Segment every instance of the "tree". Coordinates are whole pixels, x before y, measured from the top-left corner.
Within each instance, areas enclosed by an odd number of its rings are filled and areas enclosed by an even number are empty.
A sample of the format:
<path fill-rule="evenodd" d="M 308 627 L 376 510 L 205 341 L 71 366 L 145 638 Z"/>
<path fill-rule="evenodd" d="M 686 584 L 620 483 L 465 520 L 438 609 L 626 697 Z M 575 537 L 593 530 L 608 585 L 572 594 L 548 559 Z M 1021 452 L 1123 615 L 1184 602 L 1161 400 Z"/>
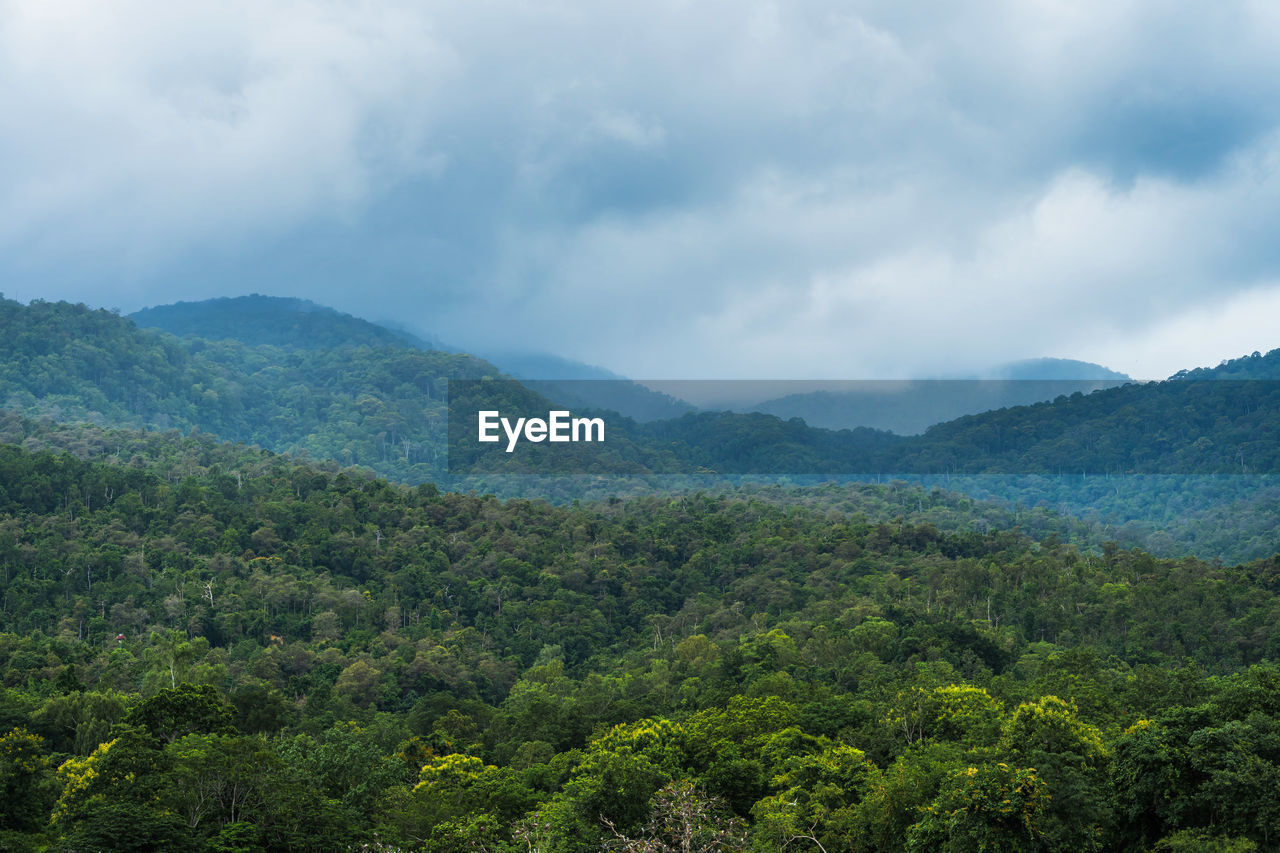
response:
<path fill-rule="evenodd" d="M 616 832 L 629 832 L 639 827 L 650 812 L 651 799 L 656 791 L 680 773 L 683 756 L 680 746 L 680 730 L 666 719 L 646 719 L 632 724 L 615 726 L 592 742 L 561 791 L 552 798 L 542 813 L 553 826 L 553 832 L 568 844 L 580 847 L 600 838 L 603 826 L 612 826 Z"/>
<path fill-rule="evenodd" d="M 117 728 L 117 738 L 100 745 L 88 758 L 67 760 L 57 771 L 63 790 L 52 812 L 52 828 L 61 837 L 60 850 L 157 851 L 192 848 L 193 840 L 185 830 L 182 819 L 166 806 L 168 761 L 148 731 L 123 725 Z"/>
<path fill-rule="evenodd" d="M 880 772 L 861 751 L 841 744 L 829 744 L 819 753 L 794 755 L 785 761 L 782 771 L 772 780 L 777 794 L 761 799 L 751 810 L 757 821 L 753 832 L 757 849 L 777 850 L 787 846 L 791 841 L 808 838 L 825 850 L 851 849 L 862 832 L 856 821 L 856 807 L 871 787 L 879 782 Z"/>
<path fill-rule="evenodd" d="M 262 820 L 281 770 L 279 759 L 262 738 L 219 734 L 188 734 L 168 746 L 165 751 L 171 767 L 170 776 L 174 783 L 168 799 L 174 810 L 185 819 L 188 827 L 207 835 L 215 834 L 228 824 Z"/>
<path fill-rule="evenodd" d="M 160 690 L 157 694 L 143 701 L 128 712 L 124 721 L 125 725 L 141 726 L 157 738 L 169 744 L 185 735 L 195 733 L 231 733 L 235 710 L 212 686 L 184 683 L 175 688 Z"/>
<path fill-rule="evenodd" d="M 615 837 L 606 843 L 606 847 L 629 853 L 711 853 L 744 849 L 744 835 L 742 821 L 726 815 L 722 802 L 705 794 L 687 779 L 666 784 L 653 795 L 650 815 L 641 828 L 640 836 L 631 837 L 619 831 L 611 821 L 605 821 Z"/>
<path fill-rule="evenodd" d="M 935 800 L 922 812 L 920 820 L 908 829 L 906 849 L 912 853 L 991 851 L 1027 852 L 1049 850 L 1043 829 L 1043 817 L 1048 798 L 1047 791 L 1032 769 L 1018 768 L 999 763 L 977 767 L 970 767 L 952 774 L 943 784 Z"/>
<path fill-rule="evenodd" d="M 1074 705 L 1054 696 L 1046 696 L 1034 702 L 1022 703 L 1004 725 L 1000 746 L 1017 765 L 1035 767 L 1051 795 L 1044 817 L 1044 830 L 1053 848 L 1086 851 L 1101 849 L 1105 844 L 1104 831 L 1110 819 L 1106 782 L 1106 765 L 1109 755 L 1100 731 L 1078 719 Z"/>
<path fill-rule="evenodd" d="M 32 722 L 49 737 L 52 749 L 59 752 L 87 755 L 108 738 L 111 728 L 123 719 L 132 700 L 125 694 L 110 690 L 77 692 L 51 697 L 32 715 Z"/>
<path fill-rule="evenodd" d="M 35 833 L 45 824 L 56 793 L 51 784 L 52 777 L 42 738 L 22 728 L 15 728 L 0 737 L 0 804 L 0 832 Z"/>

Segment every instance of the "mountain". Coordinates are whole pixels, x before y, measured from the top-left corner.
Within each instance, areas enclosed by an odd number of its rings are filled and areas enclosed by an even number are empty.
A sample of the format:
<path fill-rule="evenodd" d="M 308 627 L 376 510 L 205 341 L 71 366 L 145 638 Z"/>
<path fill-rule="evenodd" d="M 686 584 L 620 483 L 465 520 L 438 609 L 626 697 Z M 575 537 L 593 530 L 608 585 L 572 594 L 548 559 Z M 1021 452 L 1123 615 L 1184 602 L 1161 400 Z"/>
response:
<path fill-rule="evenodd" d="M 736 411 L 756 411 L 785 418 L 800 417 L 809 425 L 828 429 L 874 428 L 904 435 L 916 435 L 937 424 L 971 414 L 1046 401 L 1078 393 L 1086 394 L 1130 381 L 1126 375 L 1092 363 L 1065 359 L 1041 358 L 1009 363 L 993 369 L 978 379 L 923 379 L 880 381 L 873 380 L 795 384 L 807 387 L 803 390 L 751 403 L 738 402 L 729 407 Z"/>
<path fill-rule="evenodd" d="M 267 346 L 312 350 L 330 350 L 345 347 L 409 347 L 422 350 L 461 354 L 461 350 L 438 341 L 425 339 L 410 332 L 361 319 L 306 300 L 255 294 L 151 307 L 128 315 L 139 327 L 157 329 L 179 337 L 192 337 L 215 341 L 236 340 L 250 347 Z M 642 421 L 676 416 L 693 409 L 686 403 L 655 392 L 604 369 L 543 353 L 500 352 L 488 355 L 487 362 L 516 378 L 528 380 L 539 392 L 565 406 L 580 409 L 607 409 Z"/>
<path fill-rule="evenodd" d="M 919 521 L 885 519 L 899 486 L 843 490 L 841 504 L 791 505 L 754 496 L 667 495 L 571 506 L 412 489 L 198 436 L 40 427 L 6 418 L 0 430 L 36 441 L 86 441 L 92 460 L 0 443 L 0 766 L 6 788 L 0 835 L 5 849 L 326 850 L 338 849 L 517 850 L 582 853 L 607 847 L 656 850 L 666 826 L 730 839 L 736 849 L 772 849 L 786 833 L 818 838 L 824 849 L 857 849 L 869 837 L 886 849 L 943 849 L 954 830 L 1015 850 L 1030 833 L 1044 849 L 1151 849 L 1160 838 L 1207 839 L 1226 822 L 1239 850 L 1270 838 L 1266 796 L 1238 797 L 1241 766 L 1266 780 L 1274 773 L 1277 682 L 1273 635 L 1280 565 L 1274 558 L 1231 567 L 1189 558 L 1166 560 L 1107 544 L 1096 553 L 988 525 L 953 496 L 912 491 Z M 1169 810 L 1171 795 L 1195 806 Z"/>
<path fill-rule="evenodd" d="M 564 380 L 585 380 L 626 381 L 625 377 L 600 367 L 546 353 L 502 351 L 484 352 L 485 358 L 500 367 L 506 373 L 518 379 L 555 381 Z"/>
<path fill-rule="evenodd" d="M 276 339 L 284 341 L 315 341 L 296 332 L 313 326 L 331 329 L 333 323 L 360 331 L 356 344 L 346 341 L 337 346 L 247 345 L 236 339 L 212 340 L 139 329 L 133 321 L 108 312 L 66 303 L 34 302 L 27 306 L 0 299 L 0 406 L 29 416 L 121 426 L 206 431 L 227 440 L 255 443 L 270 449 L 366 467 L 394 478 L 415 483 L 440 477 L 445 468 L 448 381 L 499 375 L 495 366 L 469 356 L 418 349 L 387 338 L 386 333 L 327 311 L 297 311 L 279 302 L 261 303 L 303 319 Z"/>
<path fill-rule="evenodd" d="M 317 349 L 351 346 L 411 346 L 423 349 L 437 348 L 411 333 L 387 328 L 303 299 L 253 295 L 219 298 L 196 302 L 182 302 L 143 309 L 127 316 L 141 328 L 156 328 L 179 337 L 191 336 L 211 340 L 237 340 L 249 346 L 265 345 Z"/>
<path fill-rule="evenodd" d="M 891 431 L 900 435 L 917 435 L 934 425 L 968 415 L 1016 406 L 1028 405 L 1078 393 L 1086 394 L 1118 384 L 1112 380 L 1050 380 L 1010 379 L 956 380 L 906 380 L 849 382 L 836 385 L 831 389 L 788 395 L 763 402 L 749 409 L 783 418 L 799 417 L 812 426 L 827 429 L 846 429 L 862 427 Z"/>
<path fill-rule="evenodd" d="M 372 467 L 394 477 L 422 480 L 443 471 L 446 381 L 500 376 L 493 365 L 472 357 L 394 345 L 310 349 L 168 336 L 138 329 L 131 321 L 106 312 L 60 303 L 0 301 L 0 322 L 12 332 L 0 339 L 0 399 L 9 408 L 29 414 L 134 426 L 196 428 L 227 438 Z M 611 430 L 629 450 L 619 460 L 631 469 L 674 474 L 704 469 L 724 474 L 1034 474 L 1066 472 L 1179 474 L 1264 473 L 1280 470 L 1276 384 L 1239 378 L 1280 376 L 1280 350 L 1154 383 L 1131 384 L 958 418 L 910 438 L 869 430 L 824 430 L 763 414 L 697 413 L 646 424 L 620 418 Z M 546 409 L 547 398 L 511 381 L 484 386 L 520 396 L 530 410 Z"/>
<path fill-rule="evenodd" d="M 645 422 L 675 417 L 695 410 L 692 405 L 671 395 L 652 390 L 606 369 L 544 353 L 510 352 L 485 353 L 485 357 L 510 375 L 547 397 L 573 409 L 613 411 L 635 420 Z"/>
<path fill-rule="evenodd" d="M 487 379 L 522 412 L 545 412 L 556 404 L 536 390 L 501 379 L 496 367 L 477 358 L 392 344 L 309 348 L 207 340 L 138 329 L 131 320 L 80 305 L 2 301 L 0 313 L 0 405 L 30 417 L 157 429 L 194 430 L 275 450 L 367 469 L 405 483 L 431 482 L 506 495 L 544 495 L 562 500 L 684 490 L 743 475 L 799 483 L 830 479 L 907 477 L 1029 507 L 1040 505 L 1092 518 L 1126 542 L 1155 542 L 1162 553 L 1189 551 L 1230 560 L 1258 556 L 1280 548 L 1266 478 L 1280 469 L 1279 385 L 1258 379 L 1280 376 L 1280 352 L 1259 354 L 1155 383 L 1131 384 L 963 417 L 908 437 L 868 429 L 832 431 L 764 414 L 696 413 L 644 423 L 611 415 L 607 445 L 560 454 L 543 445 L 527 454 L 477 456 L 449 443 L 446 392 L 449 381 Z M 551 478 L 509 477 L 538 472 L 575 475 Z"/>
<path fill-rule="evenodd" d="M 1105 380 L 1112 381 L 1116 384 L 1131 381 L 1131 376 L 1093 363 L 1071 359 L 1051 358 L 1046 357 L 1021 360 L 1001 365 L 987 372 L 982 378 L 1013 380 Z"/>

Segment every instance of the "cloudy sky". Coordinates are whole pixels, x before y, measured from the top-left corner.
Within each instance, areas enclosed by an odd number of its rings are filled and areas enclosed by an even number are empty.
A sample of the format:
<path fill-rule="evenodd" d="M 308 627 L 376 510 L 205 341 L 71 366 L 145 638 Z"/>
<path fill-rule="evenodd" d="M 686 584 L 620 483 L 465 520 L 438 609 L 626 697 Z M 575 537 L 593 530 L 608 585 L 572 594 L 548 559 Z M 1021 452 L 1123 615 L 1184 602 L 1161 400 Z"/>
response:
<path fill-rule="evenodd" d="M 0 0 L 0 288 L 10 299 L 66 299 L 122 309 L 248 292 L 301 296 L 374 320 L 393 320 L 462 347 L 551 351 L 638 377 L 854 378 L 945 375 L 1033 355 L 1081 358 L 1147 378 L 1280 345 L 1280 11 L 1274 2 L 1169 3 L 1158 0 L 994 0 L 979 3 L 720 0 L 369 2 L 357 0 Z"/>

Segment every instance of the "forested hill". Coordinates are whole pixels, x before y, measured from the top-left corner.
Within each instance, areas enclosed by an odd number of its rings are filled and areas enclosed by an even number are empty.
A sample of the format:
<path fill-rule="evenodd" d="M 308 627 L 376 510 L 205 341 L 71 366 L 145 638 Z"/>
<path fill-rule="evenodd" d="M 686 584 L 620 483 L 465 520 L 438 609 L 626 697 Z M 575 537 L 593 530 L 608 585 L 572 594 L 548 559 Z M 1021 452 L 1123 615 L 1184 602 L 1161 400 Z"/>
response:
<path fill-rule="evenodd" d="M 568 499 L 687 489 L 705 480 L 624 481 L 604 474 L 684 471 L 831 476 L 851 472 L 881 477 L 917 475 L 944 486 L 1032 507 L 1043 503 L 1066 514 L 1085 516 L 1109 538 L 1150 547 L 1168 555 L 1192 553 L 1233 562 L 1272 554 L 1280 548 L 1277 490 L 1269 479 L 1279 466 L 1280 352 L 1256 355 L 1158 383 L 1136 384 L 958 419 L 910 439 L 869 430 L 832 432 L 764 415 L 700 413 L 648 424 L 615 421 L 607 454 L 596 461 L 596 476 L 555 482 L 518 478 L 449 479 L 445 470 L 447 380 L 499 375 L 495 367 L 479 359 L 388 342 L 318 349 L 175 337 L 145 329 L 109 312 L 61 303 L 0 303 L 0 406 L 34 417 L 132 427 L 193 430 L 349 466 L 361 466 L 396 481 Z M 547 400 L 511 382 L 520 399 L 537 410 Z"/>
<path fill-rule="evenodd" d="M 411 346 L 423 349 L 441 349 L 408 332 L 393 330 L 306 300 L 253 294 L 248 296 L 219 298 L 196 302 L 182 302 L 143 309 L 128 316 L 141 328 L 156 328 L 179 337 L 191 336 L 211 340 L 237 340 L 250 346 L 266 345 L 318 349 L 358 346 Z"/>
<path fill-rule="evenodd" d="M 798 421 L 785 422 L 763 415 L 696 414 L 644 426 L 645 434 L 686 445 L 699 464 L 734 472 L 739 464 L 751 466 L 748 470 L 936 474 L 1167 474 L 1280 473 L 1280 349 L 1224 363 L 1216 368 L 1183 373 L 1164 382 L 1136 383 L 958 418 L 930 428 L 923 435 L 900 438 L 868 430 L 831 432 L 807 429 Z"/>
<path fill-rule="evenodd" d="M 169 434 L 154 453 L 147 437 L 105 436 L 120 458 L 109 464 L 0 445 L 0 784 L 0 844 L 10 849 L 338 850 L 367 845 L 445 853 L 482 841 L 488 850 L 581 853 L 661 837 L 663 822 L 683 814 L 700 833 L 723 833 L 721 850 L 771 850 L 811 836 L 829 850 L 935 850 L 958 833 L 1006 849 L 1147 850 L 1161 839 L 1187 850 L 1217 839 L 1244 849 L 1274 837 L 1267 796 L 1239 796 L 1240 766 L 1261 786 L 1280 772 L 1275 740 L 1280 674 L 1274 667 L 1280 564 L 1270 559 L 1232 568 L 1111 548 L 1096 555 L 1004 530 L 876 522 L 859 513 L 693 494 L 571 507 L 450 494 L 317 470 L 278 456 Z M 155 474 L 151 455 L 186 459 Z"/>
<path fill-rule="evenodd" d="M 155 306 L 129 315 L 142 328 L 154 328 L 181 337 L 239 341 L 247 345 L 307 349 L 331 349 L 357 346 L 402 347 L 458 353 L 456 348 L 397 329 L 387 328 L 306 300 L 255 295 Z M 609 409 L 637 419 L 648 420 L 679 415 L 693 407 L 598 368 L 551 356 L 525 353 L 500 353 L 487 359 L 510 375 L 522 380 L 538 380 L 532 385 L 539 393 L 575 408 Z M 389 476 L 398 476 L 391 470 L 382 471 Z"/>
<path fill-rule="evenodd" d="M 922 468 L 929 464 L 977 473 L 1031 472 L 1146 473 L 1280 473 L 1280 349 L 1226 362 L 1216 368 L 1181 373 L 1167 381 L 1128 385 L 1043 403 L 969 416 L 932 427 L 901 456 L 904 466 Z"/>
<path fill-rule="evenodd" d="M 491 364 L 467 356 L 393 345 L 306 349 L 171 337 L 144 331 L 112 314 L 69 304 L 0 302 L 0 404 L 26 413 L 136 426 L 198 428 L 228 439 L 370 467 L 386 476 L 408 481 L 438 480 L 444 475 L 444 398 L 447 379 L 498 375 Z M 907 439 L 867 430 L 830 432 L 764 415 L 700 413 L 643 425 L 620 420 L 611 431 L 618 441 L 609 451 L 618 472 L 708 470 L 720 473 L 811 474 L 1152 473 L 1174 474 L 1273 473 L 1280 468 L 1280 356 L 1279 350 L 1156 383 L 1136 384 L 960 418 Z"/>
<path fill-rule="evenodd" d="M 31 416 L 123 426 L 202 431 L 276 450 L 335 460 L 345 465 L 362 465 L 399 480 L 418 482 L 438 477 L 444 468 L 447 381 L 498 375 L 494 366 L 469 356 L 398 345 L 371 345 L 364 339 L 332 348 L 251 347 L 236 340 L 182 339 L 138 328 L 133 322 L 112 313 L 69 303 L 0 301 L 0 406 Z"/>

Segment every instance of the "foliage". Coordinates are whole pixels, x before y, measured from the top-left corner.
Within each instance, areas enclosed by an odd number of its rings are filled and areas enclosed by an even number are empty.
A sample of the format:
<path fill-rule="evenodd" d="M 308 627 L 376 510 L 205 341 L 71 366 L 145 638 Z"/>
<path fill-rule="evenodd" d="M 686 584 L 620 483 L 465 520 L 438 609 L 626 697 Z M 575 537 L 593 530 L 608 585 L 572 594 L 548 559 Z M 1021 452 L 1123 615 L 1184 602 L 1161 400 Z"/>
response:
<path fill-rule="evenodd" d="M 1272 849 L 1280 836 L 1280 670 L 1275 666 L 1280 564 L 1274 556 L 1239 564 L 1153 554 L 1096 539 L 1097 529 L 1041 511 L 1005 510 L 916 484 L 853 484 L 790 490 L 759 484 L 565 505 L 410 487 L 204 437 L 67 427 L 0 417 L 0 512 L 0 775 L 5 805 L 0 844 L 18 849 L 401 850 L 587 851 L 609 844 L 632 849 L 1082 849 Z M 138 341 L 120 319 L 36 306 L 44 331 L 74 350 L 67 328 L 117 328 L 123 353 Z M 198 354 L 171 341 L 156 351 L 179 376 Z M 284 355 L 226 346 L 219 359 L 260 359 L 263 372 Z M 68 366 L 53 346 L 33 363 L 42 382 Z"/>
<path fill-rule="evenodd" d="M 1051 849 L 1047 844 L 1042 827 L 1043 814 L 1049 794 L 1032 769 L 1018 768 L 1000 763 L 981 767 L 969 767 L 955 772 L 945 780 L 937 798 L 921 813 L 921 820 L 908 830 L 907 851 L 1031 851 Z"/>

